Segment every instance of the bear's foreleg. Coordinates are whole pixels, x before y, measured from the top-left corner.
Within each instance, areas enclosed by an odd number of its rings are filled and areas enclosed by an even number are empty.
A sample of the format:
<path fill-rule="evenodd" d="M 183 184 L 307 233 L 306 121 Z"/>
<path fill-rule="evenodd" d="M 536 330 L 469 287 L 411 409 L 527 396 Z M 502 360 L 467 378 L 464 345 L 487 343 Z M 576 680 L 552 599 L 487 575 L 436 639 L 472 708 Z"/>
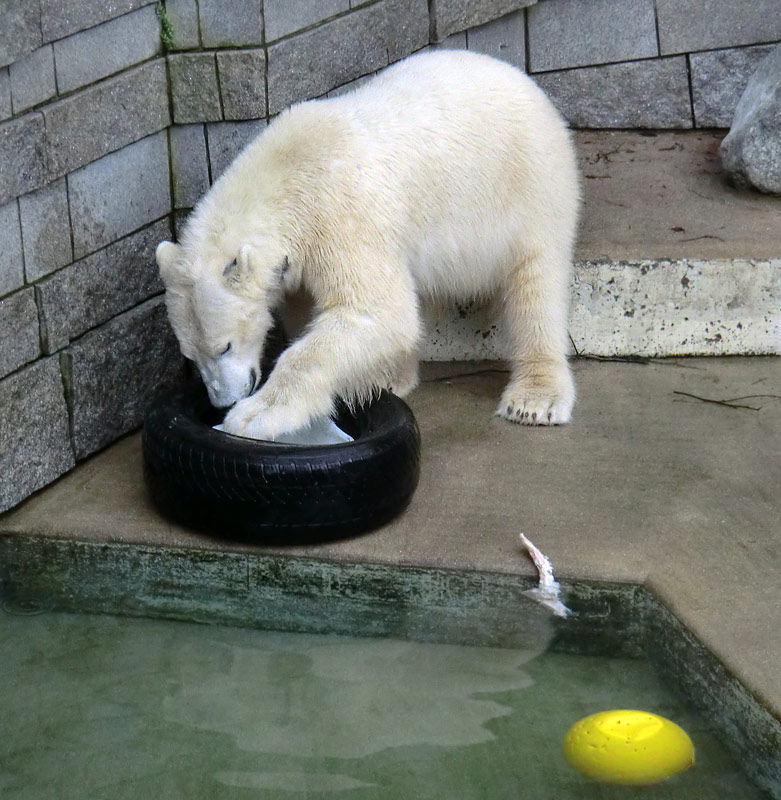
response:
<path fill-rule="evenodd" d="M 510 275 L 504 292 L 504 314 L 506 333 L 513 352 L 512 374 L 496 413 L 509 421 L 530 425 L 555 425 L 569 422 L 575 398 L 575 389 L 567 358 L 569 348 L 567 332 L 570 256 L 562 250 L 553 249 L 533 258 L 525 257 Z"/>
<path fill-rule="evenodd" d="M 269 440 L 304 427 L 314 420 L 331 415 L 336 397 L 359 400 L 368 398 L 375 389 L 389 386 L 405 367 L 417 347 L 418 331 L 417 309 L 413 298 L 405 307 L 405 313 L 393 318 L 385 312 L 358 311 L 340 307 L 328 309 L 316 316 L 306 333 L 283 352 L 263 387 L 255 394 L 238 402 L 225 418 L 223 428 L 226 432 L 257 439 Z"/>

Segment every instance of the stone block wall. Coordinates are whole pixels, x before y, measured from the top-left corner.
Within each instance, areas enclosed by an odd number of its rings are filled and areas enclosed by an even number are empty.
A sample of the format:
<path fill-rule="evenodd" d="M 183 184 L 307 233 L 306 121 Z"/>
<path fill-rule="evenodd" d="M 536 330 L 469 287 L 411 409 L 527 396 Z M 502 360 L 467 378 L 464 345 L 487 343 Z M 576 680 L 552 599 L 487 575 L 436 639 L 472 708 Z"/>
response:
<path fill-rule="evenodd" d="M 424 47 L 467 49 L 499 57 L 527 71 L 545 89 L 573 127 L 675 129 L 729 127 L 734 109 L 752 71 L 781 35 L 781 2 L 777 0 L 737 0 L 715 3 L 711 0 L 382 0 L 265 0 L 239 4 L 226 0 L 167 0 L 165 7 L 171 31 L 169 59 L 173 123 L 170 136 L 175 209 L 186 211 L 243 147 L 277 113 L 293 102 L 347 92 L 388 64 Z"/>
<path fill-rule="evenodd" d="M 527 11 L 528 68 L 575 128 L 708 128 L 729 127 L 738 100 L 753 70 L 771 48 L 767 45 L 781 39 L 781 2 L 775 0 L 564 0 L 543 0 Z"/>
<path fill-rule="evenodd" d="M 11 507 L 117 437 L 138 426 L 144 406 L 160 387 L 180 378 L 182 359 L 166 322 L 154 257 L 155 242 L 171 235 L 172 209 L 168 131 L 171 121 L 168 70 L 156 5 L 148 0 L 4 0 L 0 5 L 0 511 Z"/>
<path fill-rule="evenodd" d="M 179 379 L 183 366 L 166 321 L 153 254 L 156 241 L 173 235 L 189 210 L 250 139 L 291 102 L 347 92 L 390 63 L 429 46 L 464 48 L 500 57 L 533 74 L 574 127 L 645 128 L 728 127 L 736 102 L 757 62 L 781 36 L 781 0 L 352 0 L 8 0 L 0 3 L 0 513 L 139 424 L 144 405 L 161 387 Z"/>

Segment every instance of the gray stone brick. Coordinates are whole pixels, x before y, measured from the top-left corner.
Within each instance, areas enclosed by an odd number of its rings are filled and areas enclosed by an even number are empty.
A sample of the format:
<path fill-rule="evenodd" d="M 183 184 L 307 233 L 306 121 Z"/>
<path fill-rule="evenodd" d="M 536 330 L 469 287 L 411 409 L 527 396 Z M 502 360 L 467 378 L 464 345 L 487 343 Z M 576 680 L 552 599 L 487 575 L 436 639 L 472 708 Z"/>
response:
<path fill-rule="evenodd" d="M 14 113 L 18 113 L 47 100 L 54 96 L 57 90 L 55 82 L 53 53 L 51 45 L 46 45 L 9 66 L 10 76 L 12 101 Z"/>
<path fill-rule="evenodd" d="M 422 51 L 451 50 L 467 50 L 467 31 L 452 34 L 440 42 L 433 43 L 423 48 Z"/>
<path fill-rule="evenodd" d="M 168 57 L 173 103 L 174 122 L 181 124 L 221 120 L 222 116 L 215 58 L 214 53 L 195 53 L 189 54 L 172 55 Z"/>
<path fill-rule="evenodd" d="M 183 208 L 174 211 L 174 241 L 178 242 L 181 238 L 182 230 L 187 222 L 188 218 L 192 212 L 192 208 Z"/>
<path fill-rule="evenodd" d="M 328 98 L 335 97 L 348 93 L 358 88 L 371 80 L 372 78 L 376 76 L 376 73 L 371 73 L 342 85 L 326 93 Z"/>
<path fill-rule="evenodd" d="M 388 54 L 388 62 L 392 63 L 411 54 L 421 48 L 429 42 L 430 24 L 427 0 L 386 0 L 379 10 L 383 12 L 378 21 L 384 33 Z"/>
<path fill-rule="evenodd" d="M 349 0 L 264 0 L 264 17 L 266 29 L 266 40 L 270 42 L 323 21 L 350 8 Z"/>
<path fill-rule="evenodd" d="M 0 67 L 10 64 L 36 49 L 42 44 L 40 22 L 40 12 L 38 0 L 3 0 L 0 10 L 0 18 L 2 22 L 0 26 Z"/>
<path fill-rule="evenodd" d="M 58 87 L 61 94 L 91 83 L 148 59 L 161 52 L 162 44 L 160 37 L 159 22 L 154 8 L 150 6 L 112 20 L 54 43 Z"/>
<path fill-rule="evenodd" d="M 183 209 L 174 211 L 174 223 L 175 241 L 180 241 L 181 234 L 183 229 L 192 210 L 193 209 Z"/>
<path fill-rule="evenodd" d="M 48 163 L 51 177 L 59 177 L 126 145 L 165 128 L 170 124 L 167 84 L 163 59 L 157 59 L 97 84 L 44 108 L 46 120 Z"/>
<path fill-rule="evenodd" d="M 154 298 L 87 334 L 69 347 L 66 354 L 67 373 L 72 390 L 72 420 L 74 447 L 78 458 L 85 457 L 141 424 L 144 410 L 160 390 L 175 384 L 181 379 L 183 363 L 176 340 L 168 325 L 163 298 Z"/>
<path fill-rule="evenodd" d="M 528 9 L 530 71 L 534 72 L 641 59 L 658 55 L 658 50 L 653 0 L 590 0 L 586 3 L 576 0 L 556 0 L 538 4 Z"/>
<path fill-rule="evenodd" d="M 263 17 L 261 7 L 261 0 L 243 0 L 239 2 L 232 0 L 199 0 L 200 25 L 202 42 L 205 47 L 247 46 L 263 44 Z"/>
<path fill-rule="evenodd" d="M 268 52 L 269 113 L 275 114 L 296 101 L 322 96 L 331 89 L 376 70 L 428 44 L 428 13 L 426 0 L 388 0 L 387 2 L 359 8 L 348 15 L 337 18 L 318 27 L 272 45 Z"/>
<path fill-rule="evenodd" d="M 37 490 L 51 482 L 75 465 L 69 438 L 67 409 L 57 357 L 38 361 L 0 382 L 0 408 L 4 409 L 0 417 L 0 512 L 7 510 Z"/>
<path fill-rule="evenodd" d="M 166 0 L 165 5 L 166 13 L 173 32 L 172 46 L 174 50 L 184 50 L 197 48 L 200 44 L 198 17 L 198 9 L 196 0 Z"/>
<path fill-rule="evenodd" d="M 690 54 L 691 79 L 695 120 L 696 127 L 730 127 L 737 104 L 748 83 L 750 76 L 773 48 L 772 44 L 759 46 L 695 53 Z"/>
<path fill-rule="evenodd" d="M 194 124 L 183 126 L 172 126 L 169 131 L 170 141 L 174 203 L 175 208 L 192 208 L 200 197 L 209 189 L 209 165 L 203 124 Z"/>
<path fill-rule="evenodd" d="M 163 290 L 154 256 L 156 245 L 164 239 L 171 239 L 171 229 L 167 217 L 142 230 L 116 242 L 45 279 L 37 285 L 42 322 L 42 335 L 45 352 L 51 353 L 64 347 L 87 331 L 159 293 Z"/>
<path fill-rule="evenodd" d="M 585 128 L 691 128 L 692 124 L 686 61 L 684 56 L 649 60 L 536 74 L 534 79 L 548 95 L 572 126 Z"/>
<path fill-rule="evenodd" d="M 10 85 L 9 68 L 0 68 L 0 120 L 10 117 L 12 113 L 11 100 Z"/>
<path fill-rule="evenodd" d="M 34 290 L 30 287 L 0 300 L 0 378 L 40 356 L 40 340 L 37 308 L 35 303 Z"/>
<path fill-rule="evenodd" d="M 73 256 L 72 250 L 66 182 L 63 178 L 35 192 L 22 196 L 19 200 L 26 279 L 31 282 L 71 262 Z"/>
<path fill-rule="evenodd" d="M 59 39 L 82 30 L 96 26 L 103 22 L 120 16 L 143 6 L 153 4 L 156 0 L 100 0 L 40 0 L 41 8 L 41 28 L 44 43 Z"/>
<path fill-rule="evenodd" d="M 207 125 L 207 133 L 208 149 L 211 168 L 212 182 L 218 178 L 247 144 L 265 129 L 267 124 L 265 120 L 255 120 L 251 121 L 214 123 Z"/>
<path fill-rule="evenodd" d="M 42 186 L 46 180 L 45 147 L 45 133 L 43 117 L 39 112 L 34 112 L 0 124 L 0 204 Z"/>
<path fill-rule="evenodd" d="M 68 181 L 72 227 L 74 239 L 74 257 L 80 258 L 161 217 L 171 211 L 169 171 L 166 134 L 161 132 L 119 150 L 69 175 Z"/>
<path fill-rule="evenodd" d="M 264 49 L 256 49 L 241 51 L 228 51 L 217 54 L 217 60 L 225 120 L 239 120 L 254 119 L 265 116 L 267 112 L 265 83 L 266 77 L 266 63 Z"/>
<path fill-rule="evenodd" d="M 526 66 L 524 10 L 520 10 L 504 16 L 483 25 L 470 29 L 467 34 L 468 50 L 483 53 L 501 59 L 525 71 Z"/>
<path fill-rule="evenodd" d="M 22 286 L 24 278 L 21 235 L 17 202 L 13 201 L 0 207 L 0 297 Z"/>
<path fill-rule="evenodd" d="M 660 46 L 662 55 L 709 49 L 724 48 L 757 43 L 778 41 L 781 37 L 781 10 L 778 0 L 703 0 L 656 0 Z"/>
<path fill-rule="evenodd" d="M 533 4 L 537 0 L 437 0 L 433 5 L 432 16 L 432 39 L 437 42 L 442 40 L 453 33 L 462 31 L 488 22 L 529 5 Z"/>

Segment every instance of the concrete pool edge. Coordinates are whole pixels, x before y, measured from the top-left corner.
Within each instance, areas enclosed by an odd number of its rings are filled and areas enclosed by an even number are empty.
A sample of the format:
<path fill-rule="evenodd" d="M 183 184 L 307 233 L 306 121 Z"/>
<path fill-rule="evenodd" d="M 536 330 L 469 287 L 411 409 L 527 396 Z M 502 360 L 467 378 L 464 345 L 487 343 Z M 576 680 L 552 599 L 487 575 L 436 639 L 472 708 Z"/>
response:
<path fill-rule="evenodd" d="M 781 799 L 781 723 L 678 618 L 649 585 L 583 580 L 562 581 L 565 598 L 574 614 L 565 620 L 557 619 L 523 595 L 535 579 L 515 574 L 425 566 L 398 566 L 358 561 L 351 563 L 289 555 L 144 546 L 5 534 L 0 537 L 0 597 L 7 608 L 112 614 L 317 633 L 333 633 L 554 650 L 592 655 L 647 657 L 664 677 L 710 720 L 754 782 L 772 797 Z"/>
<path fill-rule="evenodd" d="M 733 674 L 725 663 L 721 660 L 687 628 L 685 622 L 673 613 L 649 584 L 640 588 L 641 602 L 646 605 L 642 615 L 645 631 L 645 655 L 661 676 L 665 678 L 714 725 L 722 742 L 730 749 L 752 781 L 776 800 L 781 796 L 781 723 L 760 701 L 756 694 Z"/>
<path fill-rule="evenodd" d="M 588 652 L 636 656 L 640 655 L 640 626 L 629 624 L 637 585 L 592 581 L 567 583 L 570 604 L 577 614 L 567 620 L 553 620 L 548 612 L 522 594 L 537 583 L 531 576 L 425 565 L 393 565 L 363 561 L 348 562 L 294 555 L 127 544 L 0 534 L 0 597 L 10 604 L 76 612 L 158 617 L 186 621 L 319 633 L 336 633 L 360 636 L 387 636 L 502 646 L 539 646 L 541 636 L 548 646 L 555 636 L 561 649 L 575 650 L 575 621 L 593 626 Z"/>

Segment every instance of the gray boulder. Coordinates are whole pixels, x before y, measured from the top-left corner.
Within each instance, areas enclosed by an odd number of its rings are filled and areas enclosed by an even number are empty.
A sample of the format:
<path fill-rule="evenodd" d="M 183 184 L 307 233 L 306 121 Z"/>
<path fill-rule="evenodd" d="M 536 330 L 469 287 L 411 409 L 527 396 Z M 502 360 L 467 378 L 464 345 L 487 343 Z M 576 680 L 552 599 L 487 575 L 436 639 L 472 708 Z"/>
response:
<path fill-rule="evenodd" d="M 750 185 L 766 193 L 781 194 L 781 43 L 762 62 L 751 78 L 737 106 L 730 131 L 721 144 L 721 156 L 723 165 L 730 179 L 740 186 Z"/>

